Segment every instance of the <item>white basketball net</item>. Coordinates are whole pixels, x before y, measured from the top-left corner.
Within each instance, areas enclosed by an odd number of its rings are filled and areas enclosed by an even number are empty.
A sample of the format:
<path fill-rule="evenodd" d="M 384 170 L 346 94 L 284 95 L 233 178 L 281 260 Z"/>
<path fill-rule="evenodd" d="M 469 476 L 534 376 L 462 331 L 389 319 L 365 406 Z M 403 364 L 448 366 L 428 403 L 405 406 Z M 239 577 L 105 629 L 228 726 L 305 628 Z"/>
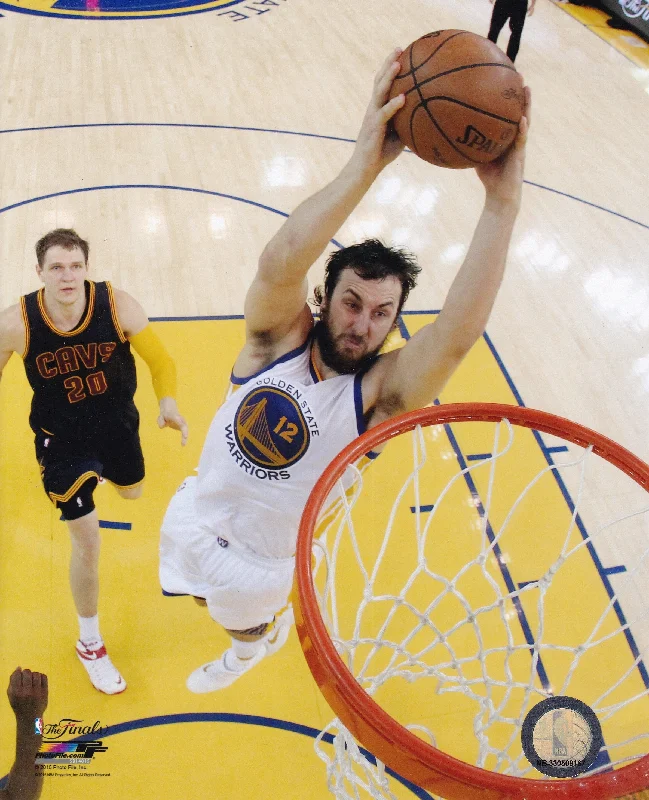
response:
<path fill-rule="evenodd" d="M 571 445 L 560 461 L 525 476 L 517 441 L 534 435 L 505 421 L 496 424 L 471 422 L 453 426 L 454 431 L 479 424 L 481 438 L 489 425 L 490 453 L 460 464 L 440 425 L 418 428 L 392 442 L 370 470 L 349 465 L 320 516 L 313 552 L 317 563 L 314 580 L 321 613 L 334 645 L 358 683 L 397 721 L 443 751 L 481 767 L 518 777 L 545 778 L 533 769 L 521 749 L 520 731 L 527 712 L 545 697 L 568 694 L 590 704 L 602 726 L 605 744 L 589 774 L 631 762 L 649 751 L 649 700 L 643 661 L 649 651 L 649 497 L 632 480 L 588 450 Z M 336 798 L 402 798 L 404 789 L 387 776 L 383 763 L 372 763 L 339 720 L 335 718 L 316 741 L 316 752 L 327 765 L 328 787 Z M 390 477 L 401 470 L 406 477 L 394 501 L 385 500 L 385 485 L 372 486 L 374 472 L 382 469 Z M 626 568 L 611 566 L 603 582 L 598 579 L 593 553 L 604 565 L 624 562 Z M 574 510 L 560 490 L 557 475 L 571 493 Z M 503 484 L 509 497 L 506 510 L 498 497 Z M 556 506 L 564 524 L 559 528 L 550 509 Z M 613 501 L 604 497 L 614 475 Z M 469 757 L 456 743 L 472 742 Z M 413 467 L 403 467 L 409 449 Z M 614 596 L 604 590 L 607 579 Z"/>

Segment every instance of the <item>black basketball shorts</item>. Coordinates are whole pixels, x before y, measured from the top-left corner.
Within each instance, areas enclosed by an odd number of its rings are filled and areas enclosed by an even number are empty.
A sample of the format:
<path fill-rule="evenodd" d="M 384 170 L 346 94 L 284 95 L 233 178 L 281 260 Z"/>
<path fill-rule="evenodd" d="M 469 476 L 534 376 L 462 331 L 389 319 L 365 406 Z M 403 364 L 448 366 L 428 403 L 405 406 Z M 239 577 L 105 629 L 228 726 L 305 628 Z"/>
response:
<path fill-rule="evenodd" d="M 141 483 L 145 475 L 144 461 L 138 432 L 108 427 L 99 433 L 81 440 L 64 440 L 44 430 L 37 432 L 35 439 L 36 456 L 40 466 L 44 489 L 51 501 L 62 510 L 66 520 L 77 519 L 91 512 L 94 508 L 92 493 L 101 477 L 121 488 L 128 488 Z"/>

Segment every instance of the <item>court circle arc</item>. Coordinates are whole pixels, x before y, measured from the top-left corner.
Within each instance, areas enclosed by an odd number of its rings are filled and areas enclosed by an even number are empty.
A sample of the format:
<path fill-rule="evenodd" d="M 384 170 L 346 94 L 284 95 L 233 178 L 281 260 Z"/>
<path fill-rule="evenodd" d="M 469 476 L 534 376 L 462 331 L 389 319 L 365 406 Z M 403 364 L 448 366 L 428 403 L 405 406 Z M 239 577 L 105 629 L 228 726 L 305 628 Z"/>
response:
<path fill-rule="evenodd" d="M 247 0 L 156 0 L 154 9 L 150 0 L 100 0 L 95 4 L 86 0 L 56 0 L 49 9 L 43 9 L 41 0 L 5 0 L 0 3 L 0 9 L 25 14 L 67 20 L 120 21 L 151 19 L 157 19 L 233 9 L 242 4 Z"/>
<path fill-rule="evenodd" d="M 166 190 L 192 193 L 218 197 L 246 204 L 271 213 L 276 214 L 284 218 L 288 218 L 289 214 L 278 209 L 241 196 L 199 188 L 162 184 L 109 184 L 103 185 L 75 188 L 61 191 L 26 199 L 0 208 L 0 214 L 12 211 L 26 205 L 65 196 L 97 191 L 136 189 Z M 340 249 L 344 246 L 332 238 L 331 243 Z"/>
<path fill-rule="evenodd" d="M 246 126 L 216 125 L 189 123 L 90 123 L 11 129 L 0 130 L 0 134 L 38 132 L 47 131 L 113 127 L 162 127 L 196 129 L 233 130 L 244 132 L 279 134 L 354 144 L 355 140 L 342 137 L 289 130 L 258 128 Z M 256 205 L 286 217 L 288 214 L 264 205 L 228 194 L 187 187 L 143 184 L 133 185 L 109 185 L 68 191 L 33 199 L 33 201 L 55 196 L 60 196 L 78 191 L 113 188 L 164 188 L 200 192 L 228 198 Z M 641 227 L 649 231 L 649 224 L 566 192 L 525 179 L 524 184 L 588 206 L 596 210 L 604 212 Z M 0 213 L 12 208 L 21 203 L 0 209 Z M 332 243 L 338 248 L 342 248 L 341 244 L 332 239 Z M 0 9 L 8 7 L 6 2 L 0 2 Z M 405 150 L 410 155 L 415 155 L 411 150 Z M 11 6 L 12 10 L 20 10 Z"/>
<path fill-rule="evenodd" d="M 79 736 L 66 741 L 73 743 L 106 738 L 143 729 L 178 724 L 209 723 L 224 723 L 245 725 L 283 731 L 315 739 L 321 734 L 320 729 L 278 718 L 225 712 L 190 712 L 186 713 L 153 716 L 124 722 L 105 727 L 98 733 Z M 432 795 L 386 767 L 387 773 L 409 790 L 413 797 L 422 800 L 434 800 Z M 321 764 L 314 752 L 314 770 L 313 779 L 317 780 L 317 771 Z M 333 734 L 325 733 L 321 738 L 326 744 L 333 745 Z M 4 788 L 8 778 L 8 773 L 0 778 L 0 789 Z M 323 790 L 326 790 L 326 777 L 321 774 Z M 361 748 L 363 755 L 372 756 Z"/>

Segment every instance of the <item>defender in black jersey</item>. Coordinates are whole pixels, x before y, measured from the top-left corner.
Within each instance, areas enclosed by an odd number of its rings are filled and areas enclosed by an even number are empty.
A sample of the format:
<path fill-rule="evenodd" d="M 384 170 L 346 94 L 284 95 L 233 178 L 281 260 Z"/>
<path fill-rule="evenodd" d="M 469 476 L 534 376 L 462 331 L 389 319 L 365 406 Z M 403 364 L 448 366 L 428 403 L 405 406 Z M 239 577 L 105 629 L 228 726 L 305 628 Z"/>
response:
<path fill-rule="evenodd" d="M 141 495 L 145 464 L 139 438 L 139 415 L 133 400 L 136 387 L 136 368 L 130 345 L 147 361 L 160 404 L 159 426 L 180 429 L 184 445 L 188 426 L 177 410 L 175 365 L 150 326 L 144 310 L 129 294 L 115 289 L 108 283 L 88 280 L 88 244 L 70 229 L 56 229 L 37 242 L 38 273 L 45 286 L 21 298 L 20 303 L 0 314 L 0 375 L 12 352 L 21 353 L 33 395 L 30 419 L 45 492 L 65 518 L 72 538 L 70 580 L 81 629 L 76 651 L 96 688 L 111 695 L 123 691 L 127 684 L 109 659 L 99 631 L 97 611 L 98 593 L 99 525 L 92 494 L 100 478 L 112 482 L 122 497 L 133 500 Z"/>
<path fill-rule="evenodd" d="M 494 5 L 488 34 L 488 38 L 496 44 L 501 31 L 508 19 L 511 33 L 506 52 L 511 61 L 515 61 L 520 45 L 521 37 L 526 17 L 532 15 L 536 0 L 515 0 L 490 0 Z"/>

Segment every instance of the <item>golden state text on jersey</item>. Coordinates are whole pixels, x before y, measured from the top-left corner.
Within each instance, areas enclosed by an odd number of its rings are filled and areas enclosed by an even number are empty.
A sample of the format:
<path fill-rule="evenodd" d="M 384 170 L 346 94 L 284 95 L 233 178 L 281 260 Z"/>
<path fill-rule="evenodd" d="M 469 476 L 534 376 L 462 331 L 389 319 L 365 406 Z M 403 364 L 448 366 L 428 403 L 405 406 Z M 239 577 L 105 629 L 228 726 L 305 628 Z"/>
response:
<path fill-rule="evenodd" d="M 253 389 L 247 393 L 236 410 L 233 422 L 225 427 L 226 442 L 232 457 L 242 470 L 259 479 L 268 480 L 286 480 L 291 476 L 287 469 L 297 463 L 307 452 L 312 436 L 318 436 L 320 432 L 314 414 L 305 398 L 304 390 L 277 376 L 265 376 L 256 381 Z"/>

